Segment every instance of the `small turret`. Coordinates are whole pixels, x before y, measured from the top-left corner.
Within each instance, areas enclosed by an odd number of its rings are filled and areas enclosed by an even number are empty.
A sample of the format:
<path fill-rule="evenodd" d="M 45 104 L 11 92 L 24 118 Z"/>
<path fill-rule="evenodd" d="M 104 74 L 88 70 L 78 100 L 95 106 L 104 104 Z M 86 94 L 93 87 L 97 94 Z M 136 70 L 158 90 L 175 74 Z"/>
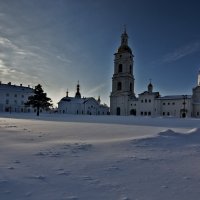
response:
<path fill-rule="evenodd" d="M 148 85 L 148 92 L 151 93 L 153 92 L 153 86 L 151 82 L 151 79 L 150 82 Z"/>
<path fill-rule="evenodd" d="M 68 89 L 67 88 L 66 97 L 68 97 L 69 91 L 68 93 Z"/>
<path fill-rule="evenodd" d="M 101 102 L 100 95 L 99 97 L 98 95 L 98 100 L 97 100 L 100 105 Z"/>

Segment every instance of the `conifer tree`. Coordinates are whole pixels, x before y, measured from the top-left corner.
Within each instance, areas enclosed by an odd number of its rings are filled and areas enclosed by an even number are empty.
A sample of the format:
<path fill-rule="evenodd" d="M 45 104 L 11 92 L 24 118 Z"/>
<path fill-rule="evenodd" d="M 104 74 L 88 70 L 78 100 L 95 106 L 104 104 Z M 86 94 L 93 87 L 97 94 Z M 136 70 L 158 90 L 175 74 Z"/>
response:
<path fill-rule="evenodd" d="M 52 106 L 52 100 L 48 97 L 47 96 L 46 92 L 45 94 L 44 92 L 41 85 L 39 83 L 36 87 L 35 85 L 34 94 L 35 95 L 29 96 L 28 101 L 24 104 L 28 106 L 32 106 L 32 107 L 37 109 L 37 116 L 39 116 L 40 111 L 41 107 L 43 109 L 49 109 L 50 106 Z"/>

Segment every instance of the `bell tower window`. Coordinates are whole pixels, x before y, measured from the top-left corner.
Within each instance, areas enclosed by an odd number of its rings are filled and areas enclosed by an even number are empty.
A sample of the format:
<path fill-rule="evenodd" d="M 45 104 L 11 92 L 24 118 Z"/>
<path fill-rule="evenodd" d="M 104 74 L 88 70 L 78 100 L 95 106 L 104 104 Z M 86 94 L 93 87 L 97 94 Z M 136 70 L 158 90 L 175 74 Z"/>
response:
<path fill-rule="evenodd" d="M 130 91 L 132 91 L 132 83 L 130 83 Z"/>
<path fill-rule="evenodd" d="M 121 90 L 122 88 L 122 84 L 123 83 L 119 82 L 117 84 L 117 90 Z"/>
<path fill-rule="evenodd" d="M 118 69 L 118 73 L 122 72 L 122 64 L 119 64 Z"/>

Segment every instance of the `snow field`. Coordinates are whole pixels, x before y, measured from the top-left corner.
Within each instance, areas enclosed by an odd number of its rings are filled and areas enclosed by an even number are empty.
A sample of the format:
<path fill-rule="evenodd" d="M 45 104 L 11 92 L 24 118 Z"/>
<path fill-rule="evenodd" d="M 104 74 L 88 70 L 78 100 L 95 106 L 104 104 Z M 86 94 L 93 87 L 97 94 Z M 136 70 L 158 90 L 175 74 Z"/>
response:
<path fill-rule="evenodd" d="M 198 199 L 200 195 L 200 124 L 200 120 L 194 119 L 182 119 L 142 118 L 107 116 L 85 116 L 43 115 L 38 118 L 31 115 L 3 115 L 0 119 L 0 199 L 4 200 L 36 200 L 60 200 L 64 199 L 77 200 L 158 200 L 179 200 Z"/>

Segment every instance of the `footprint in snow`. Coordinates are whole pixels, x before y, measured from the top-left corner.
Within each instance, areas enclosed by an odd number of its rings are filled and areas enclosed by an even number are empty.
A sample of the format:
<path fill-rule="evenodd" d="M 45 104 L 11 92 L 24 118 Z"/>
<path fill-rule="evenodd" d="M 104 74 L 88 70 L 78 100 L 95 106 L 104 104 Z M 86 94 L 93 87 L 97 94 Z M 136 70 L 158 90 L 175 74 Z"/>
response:
<path fill-rule="evenodd" d="M 66 200 L 78 200 L 78 197 L 74 196 L 69 196 L 71 197 L 67 197 Z"/>
<path fill-rule="evenodd" d="M 70 175 L 70 172 L 61 171 L 56 174 L 58 175 L 62 175 L 66 176 Z"/>
<path fill-rule="evenodd" d="M 45 176 L 41 175 L 34 175 L 36 176 L 27 177 L 31 179 L 45 180 L 47 178 Z"/>
<path fill-rule="evenodd" d="M 12 167 L 7 167 L 7 169 L 14 170 L 16 168 Z"/>
<path fill-rule="evenodd" d="M 14 163 L 18 164 L 21 163 L 19 160 L 15 160 Z"/>

